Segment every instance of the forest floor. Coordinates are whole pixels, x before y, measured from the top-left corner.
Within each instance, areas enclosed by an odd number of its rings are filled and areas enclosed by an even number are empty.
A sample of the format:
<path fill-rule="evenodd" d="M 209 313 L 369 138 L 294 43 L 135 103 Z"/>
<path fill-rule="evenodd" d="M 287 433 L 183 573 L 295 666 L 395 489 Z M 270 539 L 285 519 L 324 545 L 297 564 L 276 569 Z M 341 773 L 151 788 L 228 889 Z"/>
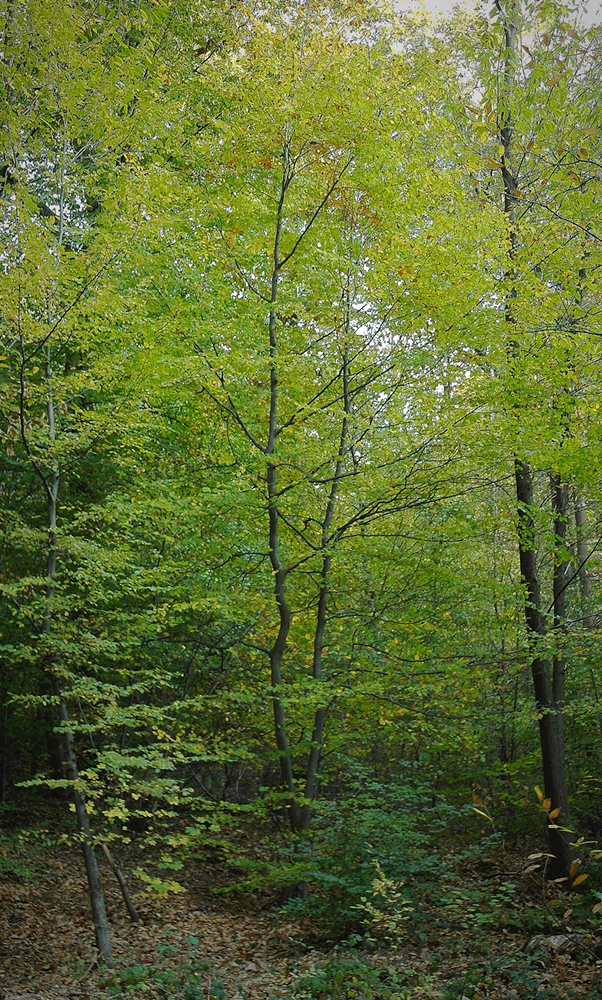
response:
<path fill-rule="evenodd" d="M 210 886 L 212 873 L 204 866 L 188 866 L 182 877 L 187 892 L 160 897 L 143 896 L 143 885 L 132 876 L 130 882 L 142 920 L 138 925 L 128 919 L 117 884 L 106 864 L 102 870 L 114 945 L 116 974 L 105 975 L 97 969 L 83 863 L 74 845 L 39 844 L 32 869 L 20 868 L 4 847 L 0 849 L 0 985 L 1 1000 L 77 1000 L 126 996 L 194 1000 L 287 1000 L 300 997 L 390 998 L 394 1000 L 506 1000 L 510 998 L 602 1000 L 602 963 L 597 939 L 589 936 L 576 951 L 552 947 L 543 934 L 529 953 L 525 952 L 526 932 L 484 923 L 477 903 L 483 880 L 483 862 L 456 871 L 452 878 L 457 906 L 417 941 L 410 936 L 401 946 L 368 954 L 342 948 L 331 950 L 308 934 L 308 929 L 290 920 L 264 895 L 216 895 Z M 30 859 L 33 852 L 30 844 L 20 854 Z M 488 866 L 494 875 L 496 859 Z"/>

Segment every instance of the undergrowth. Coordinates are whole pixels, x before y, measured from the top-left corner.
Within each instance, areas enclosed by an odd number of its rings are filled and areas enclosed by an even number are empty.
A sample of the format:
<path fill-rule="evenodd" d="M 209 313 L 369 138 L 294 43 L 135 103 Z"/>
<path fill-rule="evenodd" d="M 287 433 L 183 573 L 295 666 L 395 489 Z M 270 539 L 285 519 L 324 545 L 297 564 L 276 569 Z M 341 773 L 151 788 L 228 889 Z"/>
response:
<path fill-rule="evenodd" d="M 103 972 L 99 981 L 109 996 L 118 997 L 132 996 L 154 1000 L 229 1000 L 222 979 L 216 973 L 213 965 L 199 957 L 198 950 L 199 940 L 191 935 L 184 940 L 188 950 L 182 955 L 174 945 L 158 945 L 157 952 L 170 966 L 166 968 L 159 960 L 156 965 L 142 964 L 124 965 L 113 970 Z M 242 998 L 246 1000 L 245 994 L 241 993 Z"/>

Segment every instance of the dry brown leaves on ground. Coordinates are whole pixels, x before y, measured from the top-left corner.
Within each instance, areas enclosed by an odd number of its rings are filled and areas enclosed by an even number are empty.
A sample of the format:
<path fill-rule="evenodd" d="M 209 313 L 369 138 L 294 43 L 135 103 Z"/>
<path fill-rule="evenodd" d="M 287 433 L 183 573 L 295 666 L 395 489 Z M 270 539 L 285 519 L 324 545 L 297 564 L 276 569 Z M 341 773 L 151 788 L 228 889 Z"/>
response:
<path fill-rule="evenodd" d="M 270 911 L 260 911 L 261 900 L 242 902 L 230 896 L 221 901 L 204 888 L 203 873 L 191 873 L 184 879 L 188 892 L 161 898 L 142 897 L 140 886 L 131 880 L 143 923 L 135 924 L 129 920 L 116 882 L 106 867 L 103 876 L 117 968 L 142 976 L 134 990 L 123 980 L 123 995 L 162 997 L 183 995 L 153 982 L 153 974 L 180 976 L 188 967 L 193 970 L 208 1000 L 287 1000 L 299 976 L 322 968 L 329 955 L 300 945 L 301 928 Z M 95 963 L 94 937 L 83 866 L 75 847 L 65 847 L 46 850 L 36 878 L 0 881 L 0 987 L 4 1000 L 54 1000 L 87 997 L 93 1000 L 110 996 Z M 536 986 L 523 989 L 512 970 L 512 960 L 525 942 L 522 936 L 490 931 L 486 940 L 483 933 L 452 929 L 437 932 L 427 947 L 407 947 L 369 960 L 384 971 L 394 968 L 397 981 L 403 984 L 398 997 L 425 1000 L 462 995 L 470 1000 L 510 1000 L 515 997 L 602 1000 L 599 963 L 591 954 L 550 953 L 539 969 L 535 962 Z M 354 997 L 369 995 L 350 992 L 337 995 Z M 491 975 L 492 957 L 498 973 Z M 338 994 L 325 992 L 324 1000 Z"/>

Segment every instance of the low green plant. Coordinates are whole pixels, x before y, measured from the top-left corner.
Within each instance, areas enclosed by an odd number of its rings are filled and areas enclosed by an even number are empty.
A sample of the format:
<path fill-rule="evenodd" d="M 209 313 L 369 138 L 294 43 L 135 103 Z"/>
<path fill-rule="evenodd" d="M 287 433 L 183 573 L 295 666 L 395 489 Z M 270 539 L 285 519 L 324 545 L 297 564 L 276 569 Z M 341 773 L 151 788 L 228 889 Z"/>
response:
<path fill-rule="evenodd" d="M 293 995 L 296 1000 L 356 1000 L 403 1000 L 410 995 L 403 989 L 397 973 L 391 966 L 381 965 L 364 955 L 344 953 L 337 951 L 332 955 L 313 970 L 302 977 L 295 983 Z"/>
<path fill-rule="evenodd" d="M 542 1000 L 549 996 L 549 983 L 541 983 L 536 969 L 531 968 L 528 957 L 519 952 L 513 956 L 499 958 L 485 966 L 472 963 L 462 975 L 447 983 L 441 995 L 441 1000 L 460 1000 L 464 997 L 488 993 L 491 988 L 504 984 L 506 990 L 527 1000 Z"/>
<path fill-rule="evenodd" d="M 206 962 L 200 961 L 192 950 L 180 960 L 175 968 L 160 968 L 154 965 L 140 964 L 128 966 L 105 972 L 101 978 L 102 985 L 109 996 L 143 997 L 149 1000 L 165 1000 L 166 996 L 172 1000 L 228 1000 L 223 982 L 215 975 L 212 966 Z M 173 957 L 179 950 L 171 945 L 159 945 L 156 950 L 167 958 Z M 197 940 L 191 937 L 184 942 L 193 945 L 198 944 Z"/>
<path fill-rule="evenodd" d="M 13 881 L 31 881 L 35 876 L 34 869 L 31 864 L 32 858 L 30 852 L 25 844 L 24 837 L 10 833 L 1 833 L 0 838 L 0 880 Z"/>
<path fill-rule="evenodd" d="M 549 996 L 549 983 L 541 983 L 537 971 L 532 968 L 527 957 L 520 953 L 508 958 L 498 958 L 495 964 L 491 968 L 491 973 L 496 979 L 504 981 L 510 990 L 515 990 L 524 1000 L 543 1000 Z"/>
<path fill-rule="evenodd" d="M 471 966 L 462 977 L 457 978 L 447 984 L 442 995 L 442 1000 L 459 1000 L 464 996 L 473 993 L 479 981 L 479 977 L 475 966 Z"/>
<path fill-rule="evenodd" d="M 17 859 L 9 857 L 0 852 L 0 880 L 30 880 L 32 876 L 32 870 Z"/>
<path fill-rule="evenodd" d="M 516 883 L 504 881 L 494 888 L 487 885 L 479 886 L 453 886 L 440 898 L 439 905 L 445 910 L 445 920 L 466 929 L 478 926 L 498 927 L 508 923 L 516 924 L 518 916 L 515 904 Z"/>

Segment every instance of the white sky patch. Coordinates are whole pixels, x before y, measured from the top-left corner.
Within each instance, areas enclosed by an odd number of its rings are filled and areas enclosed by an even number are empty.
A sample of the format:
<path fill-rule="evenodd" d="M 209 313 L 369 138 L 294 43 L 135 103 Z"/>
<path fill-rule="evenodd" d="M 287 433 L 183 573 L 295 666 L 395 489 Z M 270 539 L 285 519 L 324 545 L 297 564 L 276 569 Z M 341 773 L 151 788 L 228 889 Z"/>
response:
<path fill-rule="evenodd" d="M 474 9 L 479 5 L 477 0 L 401 0 L 398 5 L 400 9 L 418 9 L 422 8 L 432 13 L 449 13 L 456 5 L 468 9 Z M 593 24 L 602 24 L 602 0 L 582 0 L 577 6 L 576 16 L 583 26 L 589 26 Z M 493 6 L 493 2 L 488 6 Z"/>

